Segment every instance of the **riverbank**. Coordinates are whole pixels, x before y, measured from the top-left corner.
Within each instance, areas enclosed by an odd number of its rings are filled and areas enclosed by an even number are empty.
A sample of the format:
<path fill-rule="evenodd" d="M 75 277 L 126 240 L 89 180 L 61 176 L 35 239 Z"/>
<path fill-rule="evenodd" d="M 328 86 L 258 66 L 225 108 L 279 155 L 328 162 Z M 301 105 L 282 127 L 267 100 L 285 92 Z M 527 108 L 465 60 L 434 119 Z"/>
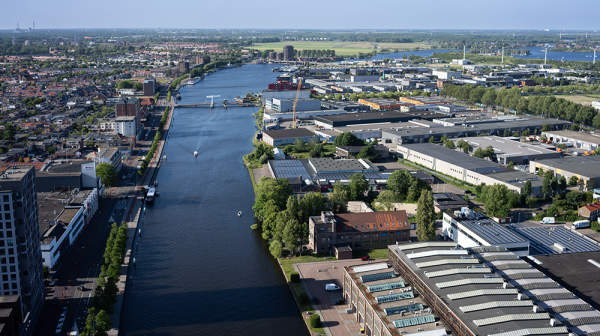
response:
<path fill-rule="evenodd" d="M 142 191 L 144 186 L 154 184 L 158 171 L 163 162 L 162 155 L 168 135 L 174 112 L 174 106 L 170 105 L 166 123 L 163 129 L 162 137 L 157 150 L 137 189 L 132 201 L 129 211 L 124 215 L 128 229 L 128 234 L 129 238 L 126 244 L 126 251 L 124 261 L 121 270 L 121 274 L 117 283 L 118 292 L 117 297 L 117 301 L 113 307 L 114 313 L 110 316 L 113 324 L 107 335 L 116 336 L 119 334 L 125 294 L 128 289 L 132 290 L 134 281 L 133 276 L 129 275 L 132 267 L 136 268 L 136 261 L 133 253 L 137 251 L 137 246 L 142 238 L 142 228 L 145 215 L 144 196 Z M 131 213 L 136 214 L 131 221 Z"/>

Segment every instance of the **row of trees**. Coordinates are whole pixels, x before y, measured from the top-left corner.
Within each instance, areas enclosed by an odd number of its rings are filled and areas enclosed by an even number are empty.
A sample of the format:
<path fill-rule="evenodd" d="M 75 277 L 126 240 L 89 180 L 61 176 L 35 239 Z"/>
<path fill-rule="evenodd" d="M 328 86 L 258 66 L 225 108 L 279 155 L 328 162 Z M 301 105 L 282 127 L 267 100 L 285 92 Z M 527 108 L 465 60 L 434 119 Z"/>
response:
<path fill-rule="evenodd" d="M 143 89 L 143 83 L 139 82 L 140 81 L 128 80 L 122 80 L 117 83 L 116 89 L 127 89 L 132 88 L 137 91 L 142 91 Z"/>
<path fill-rule="evenodd" d="M 335 57 L 335 50 L 326 49 L 305 49 L 303 50 L 294 50 L 294 56 L 297 57 Z"/>
<path fill-rule="evenodd" d="M 521 91 L 517 86 L 510 89 L 504 89 L 498 90 L 494 88 L 484 88 L 480 86 L 469 85 L 459 86 L 449 84 L 444 86 L 441 92 L 441 96 L 447 96 L 451 97 L 474 104 L 482 103 L 480 104 L 491 106 L 496 105 L 501 106 L 510 110 L 515 110 L 519 113 L 531 113 L 537 115 L 543 115 L 559 119 L 593 125 L 600 128 L 600 114 L 592 107 L 571 102 L 562 98 L 557 98 L 553 96 L 531 96 L 528 98 L 521 96 Z"/>
<path fill-rule="evenodd" d="M 159 123 L 159 126 L 154 138 L 150 149 L 146 156 L 142 162 L 141 167 L 138 171 L 138 175 L 141 176 L 145 173 L 158 148 L 162 135 L 169 113 L 169 107 L 166 107 L 164 112 Z"/>
<path fill-rule="evenodd" d="M 105 336 L 112 326 L 112 322 L 109 315 L 113 313 L 113 306 L 117 301 L 116 297 L 118 291 L 117 284 L 121 271 L 121 267 L 124 261 L 126 245 L 128 238 L 127 232 L 128 227 L 124 221 L 120 227 L 115 223 L 112 224 L 112 228 L 105 248 L 104 259 L 101 269 L 101 274 L 98 280 L 98 285 L 92 302 L 92 306 L 88 311 L 88 315 L 83 329 L 81 335 L 86 336 Z"/>

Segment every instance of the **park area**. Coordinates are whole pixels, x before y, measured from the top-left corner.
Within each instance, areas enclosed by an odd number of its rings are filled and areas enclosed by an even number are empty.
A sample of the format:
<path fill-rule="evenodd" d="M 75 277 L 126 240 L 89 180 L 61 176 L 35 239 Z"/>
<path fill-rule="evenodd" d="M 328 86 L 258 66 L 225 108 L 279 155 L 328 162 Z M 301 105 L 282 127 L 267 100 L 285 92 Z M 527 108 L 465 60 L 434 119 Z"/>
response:
<path fill-rule="evenodd" d="M 359 53 L 368 53 L 373 51 L 375 47 L 372 43 L 366 42 L 352 42 L 318 41 L 291 41 L 287 42 L 265 43 L 258 43 L 253 45 L 252 48 L 263 51 L 265 50 L 272 49 L 278 52 L 282 52 L 285 45 L 293 45 L 295 50 L 315 50 L 330 49 L 335 50 L 337 56 L 347 56 L 356 55 Z M 416 48 L 429 49 L 429 46 L 421 43 L 381 43 L 377 44 L 380 48 L 386 48 L 393 52 L 395 48 L 400 51 L 409 50 L 413 50 Z"/>
<path fill-rule="evenodd" d="M 600 100 L 600 94 L 578 94 L 576 95 L 555 95 L 556 98 L 562 98 L 571 102 L 590 106 L 592 102 Z"/>

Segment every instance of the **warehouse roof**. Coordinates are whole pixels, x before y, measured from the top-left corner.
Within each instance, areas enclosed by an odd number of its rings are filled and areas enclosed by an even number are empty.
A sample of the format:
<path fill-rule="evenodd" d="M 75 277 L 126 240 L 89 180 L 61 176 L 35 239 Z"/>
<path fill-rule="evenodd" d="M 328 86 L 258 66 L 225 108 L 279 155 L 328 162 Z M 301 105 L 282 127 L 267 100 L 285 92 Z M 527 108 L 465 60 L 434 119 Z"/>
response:
<path fill-rule="evenodd" d="M 446 242 L 420 243 L 388 246 L 389 250 L 402 260 L 419 279 L 440 298 L 451 312 L 476 335 L 529 335 L 533 329 L 536 334 L 549 335 L 567 335 L 569 330 L 563 325 L 550 326 L 550 317 L 547 311 L 533 309 L 535 300 L 528 295 L 520 295 L 523 291 L 515 281 L 509 278 L 505 280 L 494 264 L 508 256 L 512 256 L 511 263 L 530 268 L 527 264 L 510 252 L 503 248 L 491 246 L 463 250 L 450 245 L 457 243 Z M 465 251 L 467 255 L 454 256 L 440 255 L 440 251 Z M 410 255 L 425 252 L 433 255 L 412 261 Z M 444 260 L 460 260 L 461 264 L 439 263 Z M 438 264 L 435 266 L 421 267 L 423 261 Z M 524 269 L 516 268 L 523 274 Z M 435 307 L 439 310 L 447 307 Z M 503 285 L 506 280 L 507 285 Z"/>
<path fill-rule="evenodd" d="M 294 138 L 305 137 L 313 137 L 316 135 L 307 129 L 303 128 L 297 128 L 295 129 L 270 130 L 264 130 L 264 134 L 274 139 Z"/>
<path fill-rule="evenodd" d="M 469 219 L 463 219 L 458 217 L 453 214 L 447 214 L 463 226 L 484 240 L 491 245 L 517 243 L 525 243 L 527 240 L 498 223 L 489 218 Z"/>
<path fill-rule="evenodd" d="M 600 144 L 600 134 L 596 133 L 587 133 L 577 132 L 569 130 L 561 130 L 559 131 L 554 131 L 542 132 L 542 134 L 549 134 L 567 138 L 571 138 L 577 140 L 591 143 Z"/>
<path fill-rule="evenodd" d="M 560 226 L 522 227 L 510 226 L 511 229 L 531 242 L 531 247 L 541 254 L 576 253 L 581 252 L 600 251 L 600 243 L 585 236 L 564 226 Z M 562 251 L 557 248 L 556 244 L 563 246 L 566 250 Z"/>
<path fill-rule="evenodd" d="M 525 143 L 508 140 L 504 138 L 496 136 L 485 136 L 481 137 L 467 137 L 462 139 L 468 142 L 473 148 L 473 150 L 480 148 L 484 149 L 488 146 L 492 146 L 496 155 L 511 156 L 523 156 L 549 154 L 559 156 L 560 154 L 553 149 L 555 148 L 549 149 L 537 143 Z"/>
<path fill-rule="evenodd" d="M 530 164 L 540 163 L 539 164 L 548 166 L 552 168 L 560 169 L 571 173 L 581 175 L 581 178 L 591 178 L 600 177 L 600 169 L 598 169 L 600 162 L 600 156 L 596 155 L 592 155 L 588 156 L 568 156 L 561 159 L 548 159 L 530 162 Z"/>

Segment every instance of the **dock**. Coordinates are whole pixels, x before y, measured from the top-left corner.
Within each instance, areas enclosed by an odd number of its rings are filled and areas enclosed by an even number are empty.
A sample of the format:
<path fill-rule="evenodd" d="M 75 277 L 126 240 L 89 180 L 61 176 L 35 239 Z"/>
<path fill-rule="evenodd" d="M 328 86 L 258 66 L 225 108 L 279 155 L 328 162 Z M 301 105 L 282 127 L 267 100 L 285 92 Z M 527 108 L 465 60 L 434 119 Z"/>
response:
<path fill-rule="evenodd" d="M 210 108 L 211 107 L 211 103 L 199 103 L 195 104 L 176 104 L 175 107 L 188 108 L 206 107 Z M 257 107 L 260 106 L 254 103 L 227 103 L 226 106 L 229 107 Z M 216 103 L 212 105 L 215 107 L 221 107 L 224 105 Z"/>

